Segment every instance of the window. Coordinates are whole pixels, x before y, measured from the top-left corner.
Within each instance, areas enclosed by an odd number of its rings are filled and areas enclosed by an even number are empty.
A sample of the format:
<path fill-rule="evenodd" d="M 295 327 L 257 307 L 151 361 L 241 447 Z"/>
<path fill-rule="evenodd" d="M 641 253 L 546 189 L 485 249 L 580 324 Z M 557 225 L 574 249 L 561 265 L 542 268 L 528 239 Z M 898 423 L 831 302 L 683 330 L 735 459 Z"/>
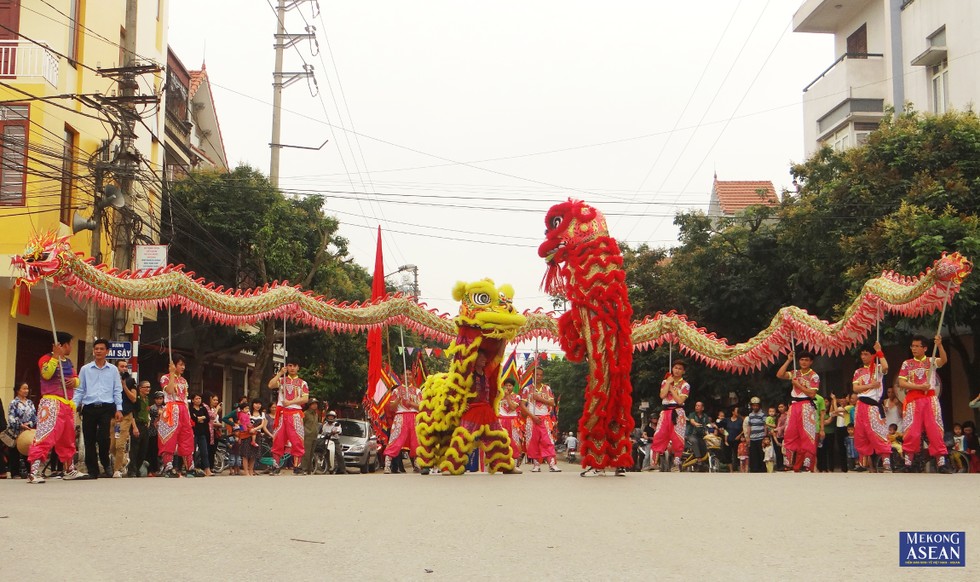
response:
<path fill-rule="evenodd" d="M 29 105 L 13 105 L 11 106 L 0 106 L 0 205 L 11 206 L 21 206 L 25 205 L 26 187 L 27 138 L 29 119 Z"/>
<path fill-rule="evenodd" d="M 868 49 L 867 40 L 867 29 L 866 24 L 863 24 L 846 39 L 846 51 L 848 58 L 867 58 Z"/>
<path fill-rule="evenodd" d="M 20 0 L 0 0 L 0 41 L 9 41 L 0 43 L 0 77 L 11 77 L 16 75 L 16 57 L 19 26 Z"/>
<path fill-rule="evenodd" d="M 849 126 L 845 126 L 826 139 L 823 143 L 829 146 L 836 151 L 844 151 L 849 145 L 850 130 Z"/>
<path fill-rule="evenodd" d="M 947 112 L 949 105 L 949 89 L 948 84 L 949 78 L 948 61 L 944 60 L 937 65 L 930 68 L 932 112 L 936 114 L 942 114 Z"/>
<path fill-rule="evenodd" d="M 67 56 L 69 64 L 74 67 L 80 61 L 80 44 L 82 29 L 80 18 L 80 0 L 70 0 L 69 9 L 70 20 Z"/>
<path fill-rule="evenodd" d="M 63 152 L 60 209 L 60 218 L 61 222 L 67 225 L 71 225 L 73 201 L 75 186 L 75 162 L 74 153 L 77 147 L 78 134 L 69 126 L 65 125 Z"/>
<path fill-rule="evenodd" d="M 870 133 L 876 130 L 878 126 L 878 123 L 860 122 L 854 122 L 855 145 L 858 146 L 864 145 L 868 140 Z"/>

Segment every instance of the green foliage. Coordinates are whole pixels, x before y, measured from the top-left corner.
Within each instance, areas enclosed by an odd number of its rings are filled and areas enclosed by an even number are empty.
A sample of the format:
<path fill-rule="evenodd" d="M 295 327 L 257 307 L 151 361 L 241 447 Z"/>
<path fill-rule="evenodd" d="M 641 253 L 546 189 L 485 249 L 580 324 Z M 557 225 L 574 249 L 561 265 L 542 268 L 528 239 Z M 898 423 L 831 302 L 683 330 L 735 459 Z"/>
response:
<path fill-rule="evenodd" d="M 323 212 L 323 198 L 316 196 L 284 197 L 260 172 L 247 166 L 241 166 L 230 172 L 195 172 L 172 186 L 169 207 L 164 212 L 163 234 L 172 234 L 169 241 L 173 260 L 183 262 L 200 276 L 228 287 L 255 287 L 278 280 L 300 285 L 321 295 L 341 301 L 363 300 L 370 296 L 370 274 L 349 259 L 346 239 L 337 235 L 339 221 Z M 363 335 L 333 334 L 311 330 L 296 330 L 291 327 L 288 333 L 296 337 L 287 343 L 291 355 L 298 355 L 305 364 L 306 378 L 316 396 L 333 401 L 359 400 L 366 382 L 366 341 Z M 261 326 L 244 341 L 231 329 L 214 332 L 200 339 L 232 347 L 238 342 L 241 346 L 254 349 L 258 355 L 253 379 L 252 394 L 268 379 L 263 371 L 271 356 L 273 343 L 281 340 L 281 323 L 273 328 Z"/>

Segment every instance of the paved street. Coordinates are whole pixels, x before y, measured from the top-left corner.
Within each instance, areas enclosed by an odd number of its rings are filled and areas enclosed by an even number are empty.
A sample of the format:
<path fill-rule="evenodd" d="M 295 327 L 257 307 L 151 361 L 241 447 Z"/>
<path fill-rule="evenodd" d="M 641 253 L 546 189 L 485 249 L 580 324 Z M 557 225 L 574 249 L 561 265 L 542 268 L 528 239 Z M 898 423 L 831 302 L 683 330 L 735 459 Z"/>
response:
<path fill-rule="evenodd" d="M 561 474 L 443 476 L 391 475 L 217 477 L 201 479 L 127 479 L 49 483 L 32 487 L 21 481 L 0 481 L 0 555 L 5 580 L 13 571 L 36 580 L 249 580 L 268 579 L 299 580 L 504 580 L 518 574 L 529 580 L 594 580 L 749 579 L 834 579 L 977 579 L 980 549 L 980 483 L 976 476 L 832 474 L 817 475 L 637 474 L 581 479 L 573 466 L 565 465 Z M 898 531 L 913 530 L 966 531 L 967 569 L 898 569 Z M 929 499 L 928 503 L 910 503 L 913 498 Z"/>

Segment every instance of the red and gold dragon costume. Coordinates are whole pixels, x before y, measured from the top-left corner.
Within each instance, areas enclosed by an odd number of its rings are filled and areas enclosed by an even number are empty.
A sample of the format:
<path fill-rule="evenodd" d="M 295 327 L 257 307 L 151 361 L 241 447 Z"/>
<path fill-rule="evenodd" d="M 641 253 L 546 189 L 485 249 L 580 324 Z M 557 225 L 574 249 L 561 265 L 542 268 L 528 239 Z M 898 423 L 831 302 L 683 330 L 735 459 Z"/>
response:
<path fill-rule="evenodd" d="M 631 412 L 632 390 L 630 375 L 632 364 L 631 318 L 632 312 L 625 283 L 622 256 L 617 243 L 608 233 L 605 218 L 599 211 L 583 202 L 571 200 L 551 207 L 546 217 L 545 241 L 539 246 L 538 254 L 549 263 L 543 286 L 549 294 L 564 296 L 571 306 L 558 320 L 558 339 L 569 360 L 577 362 L 587 358 L 589 369 L 583 414 L 578 422 L 581 439 L 582 466 L 603 469 L 607 467 L 625 468 L 633 465 L 630 436 L 634 423 Z"/>
<path fill-rule="evenodd" d="M 419 466 L 424 470 L 437 467 L 445 474 L 459 475 L 464 472 L 468 454 L 480 445 L 486 456 L 486 465 L 489 472 L 515 472 L 509 434 L 502 427 L 497 417 L 498 406 L 503 395 L 498 383 L 501 363 L 507 343 L 526 322 L 525 317 L 515 311 L 512 302 L 513 290 L 508 284 L 497 288 L 491 280 L 486 279 L 473 283 L 458 283 L 453 291 L 453 298 L 461 302 L 458 316 L 454 320 L 458 330 L 458 335 L 447 350 L 447 355 L 452 358 L 448 372 L 429 375 L 424 384 L 416 426 L 419 443 L 417 454 Z M 478 378 L 476 365 L 484 361 L 482 378 Z"/>

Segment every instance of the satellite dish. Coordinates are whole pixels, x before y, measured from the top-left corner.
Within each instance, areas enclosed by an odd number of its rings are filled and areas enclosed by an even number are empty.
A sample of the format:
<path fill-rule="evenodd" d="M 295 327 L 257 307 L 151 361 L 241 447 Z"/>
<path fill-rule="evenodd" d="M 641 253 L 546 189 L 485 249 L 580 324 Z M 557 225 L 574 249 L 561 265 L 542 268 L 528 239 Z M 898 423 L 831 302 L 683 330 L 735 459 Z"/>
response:
<path fill-rule="evenodd" d="M 87 219 L 75 210 L 72 221 L 72 232 L 75 234 L 83 230 L 94 230 L 97 225 L 94 219 Z"/>

